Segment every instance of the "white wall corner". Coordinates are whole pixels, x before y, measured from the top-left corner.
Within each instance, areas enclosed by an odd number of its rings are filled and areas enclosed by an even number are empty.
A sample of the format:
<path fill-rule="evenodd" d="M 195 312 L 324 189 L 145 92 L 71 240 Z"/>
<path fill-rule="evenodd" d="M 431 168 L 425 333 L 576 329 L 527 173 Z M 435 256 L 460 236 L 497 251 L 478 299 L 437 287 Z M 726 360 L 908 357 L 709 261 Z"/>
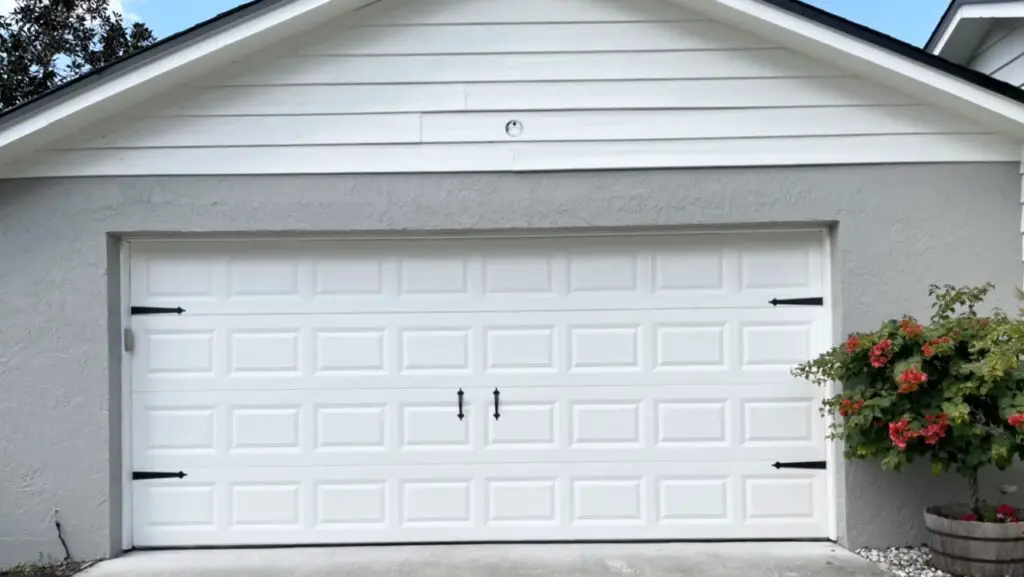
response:
<path fill-rule="evenodd" d="M 1022 149 L 1022 161 L 1019 170 L 1021 174 L 1021 201 L 1022 207 L 1021 222 L 1022 244 L 1022 262 L 1024 262 L 1024 149 Z M 1022 287 L 1024 287 L 1024 270 L 1022 270 Z"/>

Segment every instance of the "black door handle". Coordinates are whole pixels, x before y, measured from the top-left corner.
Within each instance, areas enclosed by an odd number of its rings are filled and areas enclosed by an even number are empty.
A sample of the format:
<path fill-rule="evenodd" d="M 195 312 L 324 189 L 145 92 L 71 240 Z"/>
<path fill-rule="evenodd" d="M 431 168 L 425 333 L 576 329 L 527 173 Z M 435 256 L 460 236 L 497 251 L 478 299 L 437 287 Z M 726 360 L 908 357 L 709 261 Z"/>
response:
<path fill-rule="evenodd" d="M 494 413 L 493 415 L 496 420 L 500 419 L 500 413 L 499 409 L 500 405 L 500 392 L 496 387 L 493 393 L 494 401 Z"/>
<path fill-rule="evenodd" d="M 463 410 L 463 405 L 464 391 L 460 388 L 457 394 L 458 398 L 458 412 L 457 416 L 460 421 L 464 419 L 465 416 Z"/>

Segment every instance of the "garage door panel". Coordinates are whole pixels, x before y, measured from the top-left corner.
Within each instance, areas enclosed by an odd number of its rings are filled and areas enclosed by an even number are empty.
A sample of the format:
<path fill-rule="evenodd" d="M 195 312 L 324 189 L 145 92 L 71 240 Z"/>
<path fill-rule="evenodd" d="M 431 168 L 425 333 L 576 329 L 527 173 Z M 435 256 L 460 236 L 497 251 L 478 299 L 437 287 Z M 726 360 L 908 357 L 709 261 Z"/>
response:
<path fill-rule="evenodd" d="M 174 297 L 144 300 L 140 306 L 183 306 L 188 316 L 288 314 L 375 314 L 436 312 L 440 313 L 550 311 L 600 311 L 645 310 L 759 309 L 768 308 L 773 298 L 821 297 L 821 288 L 791 289 L 762 289 L 754 293 L 727 293 L 680 295 L 669 292 L 658 294 L 575 293 L 570 296 L 539 297 L 535 296 L 522 297 L 515 295 L 471 296 L 461 300 L 443 297 L 411 299 L 362 299 L 358 302 L 339 303 L 336 299 L 324 299 L 309 303 L 280 300 L 264 302 L 240 301 L 192 301 Z M 615 298 L 618 302 L 609 302 L 609 298 Z"/>
<path fill-rule="evenodd" d="M 554 376 L 550 374 L 518 375 L 513 379 L 504 373 L 477 375 L 417 375 L 413 377 L 362 376 L 341 378 L 324 375 L 285 380 L 261 377 L 205 377 L 194 379 L 182 378 L 178 375 L 146 375 L 146 382 L 133 388 L 138 392 L 173 392 L 188 393 L 208 391 L 234 391 L 240 393 L 254 391 L 306 390 L 310 389 L 323 390 L 355 391 L 384 389 L 397 390 L 451 387 L 453 383 L 460 386 L 468 381 L 483 388 L 506 387 L 545 387 L 554 385 L 585 387 L 624 386 L 663 386 L 684 385 L 696 388 L 712 382 L 721 387 L 756 386 L 773 386 L 804 387 L 796 390 L 808 390 L 807 384 L 794 378 L 786 371 L 761 371 L 753 370 L 722 373 L 660 370 L 647 373 L 621 371 L 617 373 L 576 372 Z"/>
<path fill-rule="evenodd" d="M 132 400 L 133 468 L 140 471 L 185 471 L 185 478 L 134 483 L 135 546 L 510 540 L 826 537 L 826 472 L 775 470 L 772 462 L 825 460 L 825 424 L 818 411 L 823 391 L 790 375 L 791 367 L 824 349 L 829 339 L 825 307 L 769 306 L 771 298 L 824 297 L 827 274 L 822 231 L 765 233 L 538 238 L 137 243 L 132 245 L 132 306 L 184 306 L 185 315 L 133 315 Z"/>
<path fill-rule="evenodd" d="M 737 387 L 729 391 L 708 385 L 700 387 L 551 387 L 538 388 L 516 387 L 501 389 L 499 419 L 494 419 L 493 390 L 474 386 L 464 387 L 463 419 L 458 419 L 458 390 L 406 390 L 398 398 L 390 391 L 330 391 L 248 392 L 241 400 L 232 392 L 191 393 L 186 400 L 173 393 L 138 393 L 135 404 L 135 466 L 161 470 L 185 470 L 221 466 L 263 466 L 380 465 L 470 463 L 580 463 L 598 461 L 814 461 L 824 457 L 824 424 L 818 414 L 819 398 L 812 386 L 801 396 L 794 395 L 790 387 L 779 385 Z"/>
<path fill-rule="evenodd" d="M 825 336 L 820 310 L 808 306 L 785 309 L 626 311 L 577 311 L 501 313 L 448 313 L 443 316 L 390 314 L 139 317 L 133 322 L 137 345 L 132 386 L 139 390 L 180 390 L 198 384 L 203 389 L 262 388 L 312 388 L 357 386 L 439 386 L 461 377 L 496 377 L 507 383 L 550 381 L 551 376 L 608 379 L 619 373 L 638 373 L 657 380 L 656 373 L 673 373 L 666 381 L 687 378 L 686 373 L 716 372 L 721 382 L 744 382 L 744 373 L 774 374 L 791 383 L 790 367 L 811 356 Z"/>
<path fill-rule="evenodd" d="M 479 455 L 456 452 L 447 453 L 409 450 L 402 460 L 402 465 L 493 464 L 497 465 L 520 463 L 591 463 L 597 461 L 613 463 L 628 463 L 640 459 L 650 462 L 676 462 L 683 458 L 688 462 L 730 462 L 736 460 L 761 463 L 761 469 L 767 469 L 774 461 L 793 462 L 821 460 L 821 455 L 804 447 L 784 446 L 772 449 L 767 457 L 763 448 L 747 447 L 714 448 L 706 446 L 672 446 L 664 445 L 654 448 L 641 448 L 631 453 L 606 451 L 599 454 L 593 448 L 571 451 L 552 449 L 545 453 L 509 449 L 492 451 Z M 279 455 L 252 452 L 248 453 L 232 452 L 222 455 L 206 455 L 197 452 L 184 454 L 153 453 L 140 461 L 146 465 L 142 470 L 183 471 L 190 475 L 202 469 L 222 465 L 237 467 L 281 466 L 290 467 L 359 465 L 364 466 L 394 466 L 394 457 L 372 452 L 351 455 L 338 452 L 322 452 L 311 455 L 293 452 L 283 452 Z"/>
<path fill-rule="evenodd" d="M 365 542 L 369 529 L 383 542 L 434 542 L 479 540 L 482 533 L 498 539 L 563 539 L 754 538 L 763 536 L 764 526 L 770 524 L 777 539 L 822 532 L 828 515 L 824 509 L 825 475 L 823 471 L 765 474 L 757 462 L 745 465 L 705 463 L 699 473 L 680 463 L 576 464 L 570 473 L 557 464 L 455 465 L 438 475 L 432 466 L 397 468 L 361 467 L 314 467 L 300 475 L 281 467 L 203 470 L 186 483 L 151 481 L 139 486 L 139 496 L 144 504 L 154 497 L 174 497 L 182 505 L 178 508 L 151 508 L 136 520 L 136 535 L 156 546 L 178 543 L 187 534 L 201 545 L 243 542 L 255 544 Z"/>
<path fill-rule="evenodd" d="M 207 253 L 201 243 L 141 244 L 133 252 L 132 302 L 137 305 L 188 305 L 189 314 L 254 314 L 411 311 L 604 309 L 608 296 L 631 297 L 631 306 L 651 308 L 737 306 L 758 307 L 774 296 L 820 296 L 823 275 L 820 231 L 738 235 L 680 235 L 635 237 L 495 240 L 451 241 L 375 241 L 270 243 L 222 243 L 218 254 Z"/>

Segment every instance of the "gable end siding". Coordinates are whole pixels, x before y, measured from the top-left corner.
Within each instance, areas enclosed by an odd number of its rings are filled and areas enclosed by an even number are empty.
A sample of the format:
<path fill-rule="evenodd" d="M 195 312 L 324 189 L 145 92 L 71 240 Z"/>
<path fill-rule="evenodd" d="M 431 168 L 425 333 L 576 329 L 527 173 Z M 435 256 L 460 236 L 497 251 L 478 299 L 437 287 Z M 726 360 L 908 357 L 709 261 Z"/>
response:
<path fill-rule="evenodd" d="M 385 0 L 274 51 L 252 56 L 125 117 L 65 139 L 9 171 L 9 176 L 500 171 L 702 166 L 987 161 L 1019 160 L 1018 145 L 969 121 L 760 38 L 663 1 L 581 0 Z M 522 131 L 507 130 L 513 121 Z"/>

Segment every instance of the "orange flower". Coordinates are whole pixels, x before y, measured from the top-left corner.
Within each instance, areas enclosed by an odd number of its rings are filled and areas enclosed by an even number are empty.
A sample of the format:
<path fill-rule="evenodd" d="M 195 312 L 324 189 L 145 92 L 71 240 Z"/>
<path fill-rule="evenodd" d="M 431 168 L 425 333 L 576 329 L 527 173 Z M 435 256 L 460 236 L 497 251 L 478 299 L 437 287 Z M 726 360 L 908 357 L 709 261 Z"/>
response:
<path fill-rule="evenodd" d="M 911 393 L 919 389 L 921 385 L 927 382 L 928 378 L 927 374 L 922 371 L 917 367 L 912 367 L 899 374 L 899 381 L 900 385 L 899 392 L 903 394 Z"/>
<path fill-rule="evenodd" d="M 873 367 L 880 368 L 888 362 L 891 357 L 892 340 L 888 339 L 884 339 L 870 349 L 870 362 Z"/>
<path fill-rule="evenodd" d="M 843 399 L 840 403 L 838 411 L 840 415 L 844 417 L 853 415 L 860 411 L 864 404 L 863 400 L 854 401 L 851 399 Z"/>
<path fill-rule="evenodd" d="M 847 341 L 845 347 L 847 353 L 852 354 L 856 352 L 860 345 L 860 340 L 858 335 L 851 335 Z"/>
<path fill-rule="evenodd" d="M 919 324 L 910 319 L 904 319 L 900 324 L 900 330 L 907 338 L 916 339 L 923 333 L 923 327 Z"/>

